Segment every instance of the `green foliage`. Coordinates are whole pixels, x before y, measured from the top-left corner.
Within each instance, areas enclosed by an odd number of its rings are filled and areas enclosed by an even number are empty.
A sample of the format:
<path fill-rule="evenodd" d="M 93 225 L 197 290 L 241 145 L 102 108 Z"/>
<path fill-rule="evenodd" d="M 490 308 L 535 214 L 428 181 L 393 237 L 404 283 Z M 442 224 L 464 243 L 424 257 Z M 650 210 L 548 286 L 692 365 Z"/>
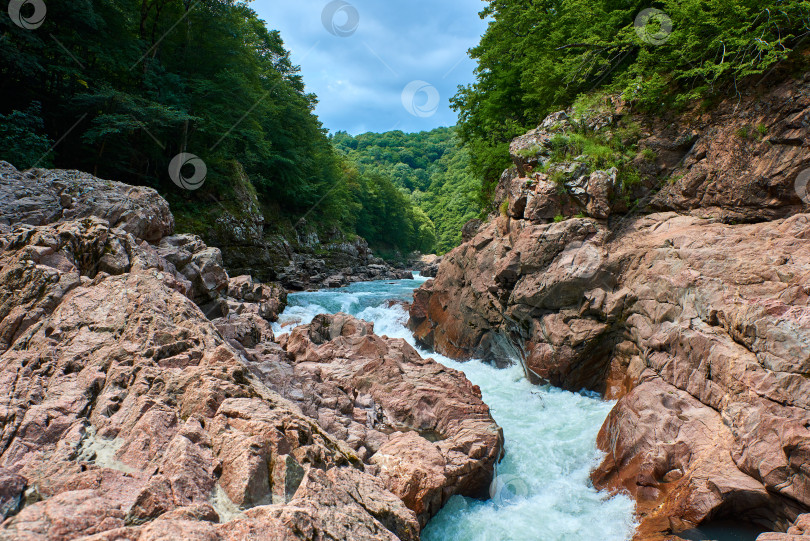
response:
<path fill-rule="evenodd" d="M 626 193 L 631 192 L 633 188 L 642 184 L 642 179 L 637 169 L 630 164 L 623 164 L 618 170 L 617 179 L 622 189 Z"/>
<path fill-rule="evenodd" d="M 591 170 L 606 169 L 613 167 L 622 168 L 628 165 L 634 156 L 637 140 L 630 136 L 635 133 L 634 128 L 626 128 L 622 124 L 615 129 L 601 133 L 593 133 L 582 129 L 566 134 L 557 134 L 549 140 L 549 146 L 552 150 L 547 163 L 546 168 L 554 164 L 562 162 L 580 161 L 588 165 Z M 559 181 L 559 176 L 552 172 L 552 180 Z"/>
<path fill-rule="evenodd" d="M 389 177 L 372 172 L 363 174 L 352 168 L 347 174 L 351 199 L 364 211 L 357 215 L 353 225 L 358 234 L 362 236 L 376 249 L 392 253 L 396 250 L 408 252 L 415 250 L 431 252 L 436 239 L 435 227 L 425 213 L 412 205 L 408 195 L 398 188 Z"/>
<path fill-rule="evenodd" d="M 268 29 L 246 2 L 231 0 L 79 0 L 48 2 L 47 20 L 37 32 L 17 28 L 8 17 L 0 17 L 0 157 L 22 168 L 32 165 L 49 150 L 52 141 L 61 141 L 41 164 L 89 171 L 101 177 L 156 187 L 181 209 L 226 208 L 233 200 L 234 162 L 254 186 L 267 223 L 284 231 L 303 216 L 320 229 L 337 226 L 350 235 L 359 229 L 400 250 L 429 246 L 435 233 L 423 213 L 416 212 L 394 186 L 375 177 L 361 178 L 335 151 L 314 111 L 317 97 L 306 92 L 298 67 L 293 65 L 279 33 Z M 192 193 L 180 189 L 169 179 L 168 164 L 180 151 L 195 154 L 206 163 L 208 174 L 204 187 Z M 406 165 L 428 160 L 426 155 L 401 156 Z M 422 188 L 431 184 L 426 172 Z M 31 103 L 42 102 L 42 112 Z M 205 225 L 206 216 L 193 225 Z"/>
<path fill-rule="evenodd" d="M 752 138 L 753 134 L 751 129 L 749 125 L 744 125 L 736 130 L 736 136 L 742 139 L 748 139 Z"/>
<path fill-rule="evenodd" d="M 531 158 L 537 155 L 540 150 L 538 146 L 528 148 L 519 150 L 517 153 L 520 156 L 524 158 Z"/>
<path fill-rule="evenodd" d="M 507 144 L 514 137 L 536 126 L 547 114 L 573 105 L 575 117 L 596 113 L 605 105 L 604 92 L 621 93 L 633 106 L 653 111 L 682 106 L 691 101 L 735 90 L 744 79 L 763 75 L 781 61 L 789 58 L 810 25 L 810 3 L 806 0 L 663 0 L 653 4 L 672 20 L 672 32 L 667 36 L 660 19 L 650 19 L 651 25 L 640 36 L 634 24 L 641 11 L 654 6 L 648 2 L 608 0 L 489 0 L 480 16 L 492 20 L 479 45 L 471 50 L 471 56 L 478 61 L 475 83 L 459 89 L 452 102 L 459 115 L 459 134 L 475 157 L 471 163 L 475 174 L 483 177 L 486 196 L 507 163 Z M 603 160 L 608 157 L 605 150 L 596 149 Z M 664 39 L 641 39 L 646 35 Z"/>
<path fill-rule="evenodd" d="M 642 136 L 642 128 L 636 121 L 628 119 L 623 119 L 620 125 L 616 130 L 616 136 L 618 140 L 622 145 L 629 146 L 635 144 Z"/>
<path fill-rule="evenodd" d="M 41 115 L 41 104 L 35 101 L 24 111 L 13 110 L 9 115 L 0 115 L 0 156 L 4 159 L 12 162 L 19 167 L 28 168 L 33 166 L 46 167 L 51 165 L 49 151 L 53 143 L 44 133 L 44 125 Z"/>
<path fill-rule="evenodd" d="M 561 170 L 557 169 L 552 169 L 549 173 L 549 181 L 556 185 L 558 194 L 566 194 L 565 186 L 565 182 L 567 178 L 565 172 Z"/>
<path fill-rule="evenodd" d="M 643 183 L 640 174 L 632 162 L 637 154 L 637 142 L 641 135 L 640 127 L 634 122 L 623 120 L 616 125 L 597 133 L 589 132 L 574 122 L 575 130 L 568 133 L 558 133 L 551 138 L 548 143 L 551 153 L 542 171 L 548 174 L 549 180 L 557 186 L 557 191 L 562 195 L 566 193 L 565 184 L 569 176 L 556 164 L 578 162 L 586 165 L 590 171 L 617 168 L 617 180 L 625 194 L 632 192 L 633 188 Z M 580 101 L 589 105 L 580 108 L 576 114 L 582 119 L 592 114 L 594 101 Z M 654 161 L 657 157 L 654 151 L 646 149 L 640 153 L 646 161 Z"/>
<path fill-rule="evenodd" d="M 482 185 L 469 172 L 470 156 L 468 151 L 460 147 L 454 128 L 439 128 L 428 132 L 406 134 L 399 131 L 381 133 L 368 133 L 353 137 L 344 132 L 339 132 L 332 137 L 332 141 L 337 150 L 351 161 L 362 175 L 388 180 L 406 196 L 406 204 L 413 206 L 415 218 L 421 225 L 415 229 L 419 251 L 445 253 L 460 243 L 462 226 L 468 221 L 480 215 L 478 200 Z"/>
<path fill-rule="evenodd" d="M 562 222 L 566 220 L 566 217 L 562 215 L 556 215 L 553 220 L 555 222 L 553 223 L 558 223 Z"/>
<path fill-rule="evenodd" d="M 766 125 L 762 124 L 755 125 L 757 126 L 744 125 L 737 129 L 736 134 L 740 139 L 750 140 L 763 139 L 768 133 L 768 129 Z"/>

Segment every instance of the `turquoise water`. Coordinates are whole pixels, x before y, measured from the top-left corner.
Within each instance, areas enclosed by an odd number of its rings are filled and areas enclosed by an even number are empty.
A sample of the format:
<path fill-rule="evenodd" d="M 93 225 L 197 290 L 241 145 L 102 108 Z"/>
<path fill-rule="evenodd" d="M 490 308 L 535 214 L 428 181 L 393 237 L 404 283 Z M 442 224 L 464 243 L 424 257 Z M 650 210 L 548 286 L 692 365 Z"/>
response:
<path fill-rule="evenodd" d="M 432 541 L 624 541 L 631 538 L 634 528 L 634 505 L 631 499 L 622 495 L 611 497 L 594 489 L 589 483 L 589 474 L 602 457 L 595 445 L 596 435 L 613 404 L 586 393 L 572 393 L 549 387 L 533 386 L 526 380 L 517 365 L 503 370 L 478 361 L 459 363 L 443 356 L 422 352 L 449 367 L 463 371 L 471 381 L 481 387 L 484 400 L 490 407 L 494 418 L 504 430 L 506 455 L 498 467 L 497 477 L 490 490 L 492 498 L 486 502 L 455 496 L 422 532 L 422 539 Z M 289 296 L 289 305 L 274 328 L 278 334 L 286 331 L 292 325 L 309 323 L 316 314 L 342 311 L 375 323 L 376 334 L 408 340 L 414 346 L 414 339 L 405 326 L 407 314 L 400 305 L 388 306 L 391 300 L 411 300 L 413 290 L 426 280 L 416 275 L 414 280 L 384 281 L 357 283 L 343 289 L 295 293 Z"/>

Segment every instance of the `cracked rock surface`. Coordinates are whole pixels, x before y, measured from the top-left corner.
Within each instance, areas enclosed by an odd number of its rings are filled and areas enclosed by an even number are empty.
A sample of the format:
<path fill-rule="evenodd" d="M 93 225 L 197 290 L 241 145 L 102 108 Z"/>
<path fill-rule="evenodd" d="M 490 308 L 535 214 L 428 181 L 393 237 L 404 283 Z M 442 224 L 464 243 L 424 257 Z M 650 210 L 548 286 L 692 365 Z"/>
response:
<path fill-rule="evenodd" d="M 370 324 L 344 316 L 325 316 L 277 342 L 270 326 L 286 303 L 285 291 L 276 285 L 259 283 L 247 275 L 229 279 L 219 252 L 192 235 L 173 235 L 171 216 L 158 228 L 127 225 L 150 223 L 168 207 L 156 193 L 141 191 L 125 220 L 95 210 L 80 217 L 58 212 L 24 218 L 30 183 L 44 183 L 43 194 L 49 194 L 48 179 L 75 175 L 61 172 L 8 173 L 4 169 L 0 193 L 0 261 L 0 511 L 4 517 L 0 537 L 11 540 L 303 539 L 418 540 L 420 527 L 452 493 L 476 495 L 489 484 L 503 439 L 478 391 L 461 374 L 422 358 L 404 342 L 374 336 Z M 113 191 L 91 205 L 127 199 L 130 187 L 82 176 L 86 193 Z M 70 201 L 72 208 L 91 208 L 78 196 Z M 394 461 L 407 455 L 406 465 Z"/>
<path fill-rule="evenodd" d="M 659 539 L 711 520 L 728 517 L 750 521 L 784 532 L 800 513 L 810 508 L 810 251 L 810 215 L 791 187 L 806 163 L 809 99 L 800 83 L 788 83 L 748 102 L 733 120 L 728 106 L 696 120 L 694 126 L 678 134 L 676 124 L 643 141 L 682 174 L 658 192 L 647 215 L 608 215 L 603 206 L 578 217 L 539 176 L 526 177 L 543 159 L 549 132 L 567 122 L 567 115 L 552 115 L 540 127 L 512 143 L 513 156 L 521 165 L 505 172 L 497 191 L 506 208 L 479 228 L 473 237 L 444 257 L 436 277 L 416 292 L 408 323 L 421 343 L 455 359 L 521 357 L 528 377 L 575 391 L 585 387 L 618 401 L 599 434 L 598 445 L 607 455 L 592 477 L 597 488 L 626 491 L 636 499 L 640 524 L 636 539 Z M 773 141 L 730 141 L 741 123 L 757 121 L 770 125 Z M 551 221 L 560 212 L 568 219 Z"/>

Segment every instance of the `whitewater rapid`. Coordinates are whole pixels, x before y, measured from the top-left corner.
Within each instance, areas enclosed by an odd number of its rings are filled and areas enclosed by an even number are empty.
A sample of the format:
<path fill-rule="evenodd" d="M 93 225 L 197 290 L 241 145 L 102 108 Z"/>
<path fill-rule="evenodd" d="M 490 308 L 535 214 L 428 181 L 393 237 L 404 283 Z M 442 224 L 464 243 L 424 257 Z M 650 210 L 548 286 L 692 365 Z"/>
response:
<path fill-rule="evenodd" d="M 623 541 L 631 539 L 634 529 L 634 503 L 629 497 L 598 492 L 589 483 L 589 474 L 602 457 L 595 444 L 597 433 L 613 404 L 587 392 L 573 393 L 549 387 L 534 386 L 527 381 L 518 365 L 502 370 L 478 361 L 460 363 L 446 357 L 420 350 L 421 355 L 428 356 L 449 367 L 463 371 L 472 382 L 480 386 L 484 401 L 491 407 L 492 416 L 504 430 L 506 455 L 498 466 L 497 477 L 491 489 L 492 499 L 484 501 L 454 496 L 422 532 L 422 540 L 429 541 Z M 382 281 L 353 284 L 347 288 L 290 294 L 289 305 L 273 328 L 278 335 L 297 325 L 309 323 L 316 314 L 344 312 L 374 323 L 376 334 L 405 340 L 419 350 L 406 324 L 408 316 L 404 308 L 389 301 L 411 301 L 413 290 L 426 280 L 416 275 L 414 280 Z"/>

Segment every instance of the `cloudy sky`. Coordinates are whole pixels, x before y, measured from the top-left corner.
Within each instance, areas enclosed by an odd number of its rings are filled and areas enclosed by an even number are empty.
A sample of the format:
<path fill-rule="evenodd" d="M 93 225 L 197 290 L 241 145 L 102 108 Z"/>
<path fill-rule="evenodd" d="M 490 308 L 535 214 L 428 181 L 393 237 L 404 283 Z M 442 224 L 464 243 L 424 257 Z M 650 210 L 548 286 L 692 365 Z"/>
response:
<path fill-rule="evenodd" d="M 250 4 L 270 28 L 279 29 L 295 64 L 300 65 L 308 90 L 319 96 L 317 113 L 330 131 L 345 130 L 354 135 L 368 131 L 382 132 L 396 129 L 411 132 L 456 124 L 456 113 L 449 108 L 449 100 L 455 93 L 458 85 L 472 82 L 475 63 L 467 57 L 466 51 L 477 44 L 486 27 L 477 14 L 486 4 L 481 0 L 256 0 Z"/>

